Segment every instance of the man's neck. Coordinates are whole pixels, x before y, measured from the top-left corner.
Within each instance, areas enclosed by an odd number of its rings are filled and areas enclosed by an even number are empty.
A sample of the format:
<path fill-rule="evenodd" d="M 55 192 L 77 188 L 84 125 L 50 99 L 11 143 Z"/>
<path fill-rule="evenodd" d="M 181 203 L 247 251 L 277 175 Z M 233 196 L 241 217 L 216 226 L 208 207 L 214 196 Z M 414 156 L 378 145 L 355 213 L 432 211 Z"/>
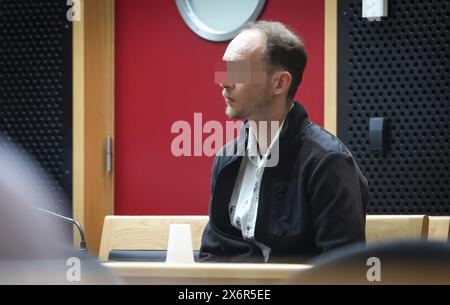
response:
<path fill-rule="evenodd" d="M 253 133 L 256 138 L 260 152 L 263 156 L 266 153 L 276 134 L 283 121 L 284 121 L 294 102 L 289 102 L 285 101 L 284 105 L 278 109 L 271 109 L 261 114 L 258 114 L 247 118 L 251 127 L 250 129 Z"/>

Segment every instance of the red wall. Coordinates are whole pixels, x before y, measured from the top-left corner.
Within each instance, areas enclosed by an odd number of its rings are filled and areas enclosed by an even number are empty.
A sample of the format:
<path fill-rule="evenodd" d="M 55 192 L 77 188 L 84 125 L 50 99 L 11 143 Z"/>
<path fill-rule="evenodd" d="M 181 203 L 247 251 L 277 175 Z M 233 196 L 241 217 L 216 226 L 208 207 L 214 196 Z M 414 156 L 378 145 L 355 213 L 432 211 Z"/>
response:
<path fill-rule="evenodd" d="M 148 0 L 116 1 L 116 70 L 115 167 L 115 212 L 119 215 L 183 215 L 208 214 L 209 182 L 213 157 L 174 157 L 171 152 L 171 144 L 176 135 L 171 133 L 171 125 L 178 120 L 185 120 L 193 124 L 194 112 L 201 112 L 204 120 L 216 120 L 225 123 L 224 103 L 219 86 L 214 83 L 214 64 L 220 61 L 228 43 L 209 42 L 197 36 L 185 24 L 178 12 L 174 1 Z M 268 0 L 260 19 L 278 20 L 291 26 L 303 39 L 308 51 L 308 65 L 296 98 L 306 106 L 312 120 L 323 125 L 324 37 L 324 0 Z"/>

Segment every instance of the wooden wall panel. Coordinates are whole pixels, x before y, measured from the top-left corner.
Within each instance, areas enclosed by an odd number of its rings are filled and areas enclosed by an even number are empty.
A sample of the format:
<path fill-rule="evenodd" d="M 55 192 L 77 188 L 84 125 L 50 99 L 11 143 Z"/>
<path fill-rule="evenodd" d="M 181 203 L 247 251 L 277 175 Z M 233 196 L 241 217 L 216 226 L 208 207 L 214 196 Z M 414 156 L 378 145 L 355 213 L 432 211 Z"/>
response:
<path fill-rule="evenodd" d="M 325 47 L 324 54 L 325 52 L 324 65 L 324 111 L 324 127 L 330 132 L 335 135 L 337 135 L 337 83 L 338 79 L 337 72 L 337 25 L 337 0 L 325 0 Z"/>
<path fill-rule="evenodd" d="M 106 137 L 114 137 L 114 0 L 90 0 L 82 2 L 81 22 L 75 22 L 74 31 L 74 180 L 74 216 L 84 225 L 89 251 L 93 254 L 98 254 L 104 217 L 113 214 L 114 206 L 113 190 L 114 172 L 106 173 L 105 158 Z"/>

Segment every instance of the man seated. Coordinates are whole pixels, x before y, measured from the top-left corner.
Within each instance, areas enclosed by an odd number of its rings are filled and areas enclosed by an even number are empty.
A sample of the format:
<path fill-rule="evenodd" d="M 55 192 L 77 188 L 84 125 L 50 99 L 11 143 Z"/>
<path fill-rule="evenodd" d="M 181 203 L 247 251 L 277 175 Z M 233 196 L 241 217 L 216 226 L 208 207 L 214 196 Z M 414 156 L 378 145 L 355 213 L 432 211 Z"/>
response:
<path fill-rule="evenodd" d="M 235 119 L 245 119 L 238 137 L 224 146 L 215 158 L 211 178 L 211 197 L 209 211 L 210 220 L 203 233 L 200 254 L 200 261 L 265 262 L 301 262 L 320 253 L 355 242 L 365 242 L 365 213 L 368 201 L 368 186 L 351 153 L 340 140 L 309 120 L 305 107 L 293 100 L 301 81 L 307 58 L 303 42 L 284 25 L 278 22 L 260 21 L 249 24 L 231 41 L 226 50 L 223 59 L 227 66 L 226 76 L 219 81 L 226 104 L 226 116 Z"/>

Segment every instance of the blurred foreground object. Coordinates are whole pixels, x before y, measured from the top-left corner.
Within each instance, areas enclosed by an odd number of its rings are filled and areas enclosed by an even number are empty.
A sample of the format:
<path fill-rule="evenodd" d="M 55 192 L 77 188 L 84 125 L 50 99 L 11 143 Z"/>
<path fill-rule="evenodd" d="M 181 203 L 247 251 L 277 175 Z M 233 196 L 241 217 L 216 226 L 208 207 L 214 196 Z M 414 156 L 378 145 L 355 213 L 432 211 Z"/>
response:
<path fill-rule="evenodd" d="M 416 241 L 394 241 L 374 244 L 367 246 L 360 244 L 339 249 L 310 262 L 314 267 L 308 270 L 300 272 L 289 280 L 287 284 L 409 284 L 446 284 L 450 284 L 450 243 L 431 242 L 418 240 Z"/>
<path fill-rule="evenodd" d="M 13 144 L 11 140 L 0 134 L 0 284 L 111 284 L 115 282 L 110 273 L 99 264 L 96 259 L 73 248 L 71 239 L 61 228 L 61 221 L 56 217 L 49 217 L 36 208 L 62 211 L 66 213 L 70 211 L 67 203 L 63 202 L 62 206 L 55 207 L 55 203 L 60 202 L 62 194 L 58 194 L 58 188 L 53 181 L 23 149 Z"/>

